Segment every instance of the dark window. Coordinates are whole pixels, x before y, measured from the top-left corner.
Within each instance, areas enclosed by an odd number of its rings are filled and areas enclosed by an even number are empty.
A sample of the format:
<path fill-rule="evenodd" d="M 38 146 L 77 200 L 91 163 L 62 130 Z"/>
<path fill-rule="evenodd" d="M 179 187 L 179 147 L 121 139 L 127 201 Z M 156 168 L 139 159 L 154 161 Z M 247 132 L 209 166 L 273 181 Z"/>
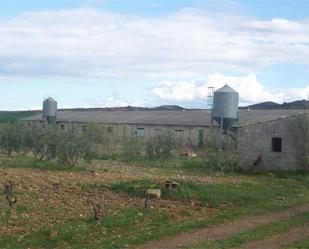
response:
<path fill-rule="evenodd" d="M 203 147 L 204 145 L 204 130 L 202 129 L 201 128 L 198 132 L 198 138 L 199 144 L 198 142 L 199 147 Z"/>
<path fill-rule="evenodd" d="M 154 129 L 154 133 L 157 137 L 158 136 L 162 134 L 162 130 L 163 129 L 158 128 Z"/>
<path fill-rule="evenodd" d="M 86 131 L 87 133 L 87 126 L 81 126 L 81 132 L 85 133 Z"/>
<path fill-rule="evenodd" d="M 183 137 L 183 130 L 177 129 L 179 130 L 175 130 L 175 135 L 177 139 L 182 139 Z"/>
<path fill-rule="evenodd" d="M 137 133 L 136 133 L 138 137 L 144 137 L 144 132 L 145 134 L 144 128 L 137 128 Z"/>
<path fill-rule="evenodd" d="M 107 127 L 107 133 L 109 134 L 113 134 L 113 127 Z"/>
<path fill-rule="evenodd" d="M 275 152 L 281 152 L 282 150 L 282 138 L 277 137 L 273 137 L 272 140 L 272 151 Z"/>
<path fill-rule="evenodd" d="M 60 129 L 64 130 L 65 129 L 65 125 L 64 124 L 60 124 Z"/>

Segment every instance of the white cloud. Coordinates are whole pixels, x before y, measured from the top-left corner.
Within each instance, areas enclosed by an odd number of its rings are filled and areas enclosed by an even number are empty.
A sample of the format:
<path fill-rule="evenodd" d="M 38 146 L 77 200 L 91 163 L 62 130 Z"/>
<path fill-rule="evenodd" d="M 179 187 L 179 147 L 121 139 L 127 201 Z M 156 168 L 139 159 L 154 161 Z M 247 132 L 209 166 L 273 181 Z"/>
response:
<path fill-rule="evenodd" d="M 128 99 L 121 96 L 120 96 L 118 92 L 114 92 L 113 94 L 103 97 L 100 97 L 88 99 L 84 102 L 86 102 L 86 104 L 82 106 L 91 108 L 96 107 L 118 107 L 137 106 L 145 106 L 147 102 L 146 102 L 142 99 L 137 100 L 135 99 Z"/>
<path fill-rule="evenodd" d="M 242 77 L 228 76 L 217 73 L 208 75 L 203 84 L 195 81 L 162 81 L 155 85 L 152 90 L 152 94 L 156 97 L 162 100 L 177 101 L 183 101 L 185 102 L 206 100 L 208 93 L 208 87 L 212 87 L 216 90 L 226 84 L 228 84 L 238 92 L 240 96 L 240 104 L 243 105 L 267 101 L 271 101 L 279 103 L 301 99 L 309 99 L 309 87 L 299 88 L 293 88 L 282 90 L 274 89 L 266 87 L 258 81 L 255 74 L 250 74 Z"/>
<path fill-rule="evenodd" d="M 282 19 L 274 19 L 270 21 L 256 20 L 251 18 L 212 14 L 194 9 L 185 9 L 163 17 L 153 18 L 139 17 L 92 9 L 82 8 L 73 10 L 57 11 L 26 12 L 19 16 L 0 22 L 0 75 L 18 76 L 37 76 L 46 75 L 112 78 L 142 78 L 175 80 L 176 79 L 195 79 L 205 72 L 231 70 L 249 74 L 266 65 L 283 62 L 292 62 L 309 63 L 309 20 L 293 21 Z"/>
<path fill-rule="evenodd" d="M 290 96 L 292 97 L 290 98 L 297 99 L 304 99 L 309 100 L 309 86 L 302 88 L 295 88 L 289 89 L 289 92 L 288 90 Z"/>

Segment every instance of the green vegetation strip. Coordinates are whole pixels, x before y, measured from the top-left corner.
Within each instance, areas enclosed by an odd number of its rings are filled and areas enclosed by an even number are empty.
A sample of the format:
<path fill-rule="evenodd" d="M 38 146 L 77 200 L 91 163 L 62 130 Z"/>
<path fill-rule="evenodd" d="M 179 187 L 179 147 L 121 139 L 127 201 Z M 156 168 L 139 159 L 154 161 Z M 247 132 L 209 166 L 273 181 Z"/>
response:
<path fill-rule="evenodd" d="M 107 248 L 121 248 L 133 241 L 137 243 L 142 243 L 147 236 L 152 238 L 150 228 L 157 230 L 164 223 L 171 219 L 165 214 L 166 213 L 148 210 L 146 211 L 140 208 L 131 208 L 129 209 L 123 209 L 120 213 L 113 215 L 104 217 L 100 220 L 100 224 L 96 223 L 93 217 L 89 217 L 80 219 L 70 220 L 61 225 L 57 225 L 50 228 L 43 229 L 38 231 L 30 232 L 23 235 L 8 236 L 5 238 L 0 238 L 1 249 L 35 248 Z M 144 229 L 148 228 L 149 232 L 142 231 L 142 238 L 139 234 L 141 223 Z"/>
<path fill-rule="evenodd" d="M 308 249 L 309 247 L 309 235 L 308 237 L 298 242 L 293 243 L 289 245 L 286 247 L 284 248 L 287 249 Z"/>
<path fill-rule="evenodd" d="M 13 157 L 9 157 L 3 156 L 0 160 L 0 167 L 5 168 L 20 168 L 33 169 L 37 169 L 55 171 L 67 171 L 74 172 L 89 171 L 89 168 L 85 166 L 81 165 L 67 166 L 69 165 L 61 165 L 56 161 L 41 160 L 37 160 L 29 156 L 23 155 L 14 155 Z"/>
<path fill-rule="evenodd" d="M 132 180 L 113 183 L 109 188 L 114 192 L 127 195 L 131 197 L 137 197 L 142 198 L 144 190 L 148 188 L 160 188 L 162 191 L 162 198 L 171 200 L 186 201 L 190 198 L 195 200 L 201 205 L 205 205 L 215 207 L 232 207 L 257 209 L 261 208 L 265 209 L 268 207 L 273 209 L 284 206 L 289 206 L 289 203 L 293 203 L 304 198 L 309 202 L 309 197 L 305 193 L 309 194 L 308 185 L 309 187 L 309 175 L 304 175 L 299 182 L 299 180 L 292 177 L 290 179 L 267 177 L 259 177 L 256 182 L 245 182 L 238 184 L 204 184 L 188 181 L 178 181 L 179 187 L 177 191 L 168 191 L 164 189 L 163 182 L 157 182 L 146 179 L 140 180 Z M 107 186 L 95 185 L 95 184 L 90 187 L 99 189 Z"/>
<path fill-rule="evenodd" d="M 309 212 L 305 212 L 296 215 L 290 218 L 270 223 L 264 225 L 260 225 L 251 229 L 239 233 L 235 235 L 230 236 L 224 239 L 211 242 L 206 242 L 201 244 L 197 246 L 189 247 L 191 249 L 204 249 L 208 248 L 215 249 L 229 248 L 238 247 L 252 241 L 260 240 L 278 234 L 288 231 L 294 227 L 302 225 L 309 222 Z"/>
<path fill-rule="evenodd" d="M 25 117 L 32 116 L 38 114 L 38 112 L 32 111 L 0 111 L 0 123 L 5 122 L 13 122 Z"/>
<path fill-rule="evenodd" d="M 259 215 L 273 212 L 281 210 L 285 208 L 294 206 L 309 202 L 309 175 L 284 175 L 278 178 L 272 173 L 267 176 L 256 176 L 256 183 L 226 184 L 210 184 L 206 185 L 198 183 L 180 181 L 180 191 L 170 192 L 163 190 L 161 198 L 181 201 L 185 201 L 189 197 L 196 199 L 200 205 L 213 206 L 219 208 L 219 211 L 214 215 L 205 219 L 188 222 L 180 222 L 176 223 L 167 221 L 150 228 L 140 229 L 137 236 L 133 239 L 129 237 L 126 238 L 128 244 L 133 245 L 144 243 L 148 241 L 174 235 L 195 229 L 212 226 L 229 220 L 233 220 L 248 215 Z M 162 189 L 162 183 L 145 179 L 143 180 L 134 180 L 117 182 L 111 185 L 93 184 L 84 186 L 84 189 L 96 189 L 102 191 L 111 190 L 117 193 L 139 198 L 143 198 L 143 191 L 147 188 L 153 188 L 158 187 Z M 122 245 L 121 240 L 116 241 Z"/>

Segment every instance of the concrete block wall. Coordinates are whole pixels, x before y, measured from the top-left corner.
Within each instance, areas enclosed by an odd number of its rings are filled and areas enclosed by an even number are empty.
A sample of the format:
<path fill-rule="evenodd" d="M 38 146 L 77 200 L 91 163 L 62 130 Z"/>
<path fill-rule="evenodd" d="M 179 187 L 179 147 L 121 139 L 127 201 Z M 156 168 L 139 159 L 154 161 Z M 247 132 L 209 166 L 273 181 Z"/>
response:
<path fill-rule="evenodd" d="M 174 134 L 176 130 L 182 131 L 182 137 L 183 145 L 192 146 L 198 146 L 199 142 L 199 130 L 204 130 L 205 138 L 206 139 L 208 127 L 198 126 L 186 126 L 166 125 L 162 125 L 128 124 L 99 124 L 105 132 L 107 137 L 116 142 L 121 142 L 122 139 L 128 138 L 131 136 L 137 136 L 137 128 L 144 128 L 144 136 L 138 138 L 144 141 L 148 140 L 155 136 L 157 130 L 161 130 L 163 132 L 168 130 Z M 87 126 L 90 124 L 88 123 L 61 122 L 57 122 L 58 128 L 60 125 L 64 125 L 65 129 L 69 129 L 73 127 L 73 128 L 80 131 L 82 126 Z M 110 135 L 107 131 L 108 127 L 113 127 L 113 131 Z"/>
<path fill-rule="evenodd" d="M 239 165 L 243 167 L 248 167 L 260 169 L 279 170 L 291 170 L 300 169 L 301 167 L 297 159 L 297 148 L 294 147 L 292 134 L 289 131 L 289 126 L 290 122 L 293 122 L 293 118 L 286 118 L 266 123 L 257 124 L 240 128 L 237 133 L 237 145 L 239 157 Z M 272 146 L 272 139 L 273 137 L 281 138 L 282 144 L 281 143 L 282 148 L 281 152 L 274 152 Z M 259 154 L 261 157 L 261 162 L 255 166 L 253 165 Z"/>

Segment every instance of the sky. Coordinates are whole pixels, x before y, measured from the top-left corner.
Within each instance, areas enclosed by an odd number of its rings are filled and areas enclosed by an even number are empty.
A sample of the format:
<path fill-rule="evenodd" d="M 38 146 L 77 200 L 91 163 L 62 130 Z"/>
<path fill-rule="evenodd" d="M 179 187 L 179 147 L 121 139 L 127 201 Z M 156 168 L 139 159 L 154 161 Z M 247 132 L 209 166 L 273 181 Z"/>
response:
<path fill-rule="evenodd" d="M 143 106 L 151 107 L 168 104 L 174 104 L 189 108 L 208 108 L 207 99 L 209 86 L 217 90 L 226 83 L 240 93 L 240 105 L 247 105 L 267 101 L 273 101 L 279 103 L 309 98 L 309 1 L 304 0 L 158 0 L 0 0 L 0 110 L 20 110 L 41 109 L 43 98 L 50 97 L 56 99 L 60 108 L 88 107 Z"/>

